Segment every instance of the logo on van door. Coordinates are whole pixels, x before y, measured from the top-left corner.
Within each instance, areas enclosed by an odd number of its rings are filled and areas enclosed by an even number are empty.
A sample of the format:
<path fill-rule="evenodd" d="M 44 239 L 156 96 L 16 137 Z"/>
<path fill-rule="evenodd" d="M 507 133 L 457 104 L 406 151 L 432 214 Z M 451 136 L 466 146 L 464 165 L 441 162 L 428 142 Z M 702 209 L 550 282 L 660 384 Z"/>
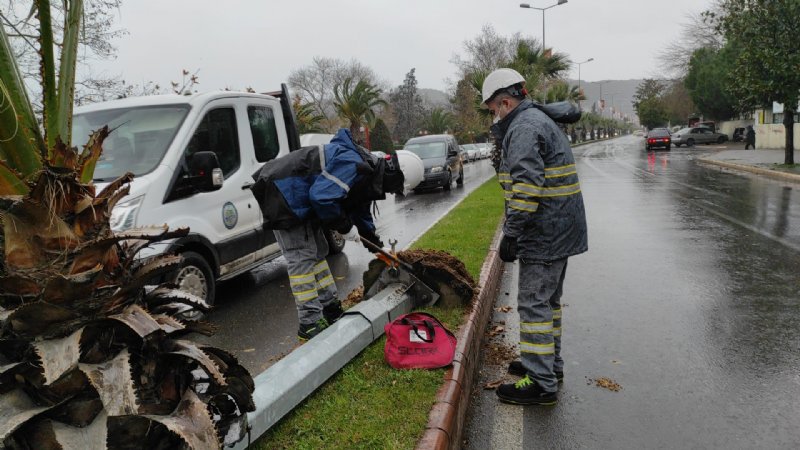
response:
<path fill-rule="evenodd" d="M 236 225 L 238 221 L 238 213 L 236 208 L 231 202 L 227 202 L 223 205 L 222 212 L 222 217 L 224 225 L 228 229 L 233 229 Z"/>

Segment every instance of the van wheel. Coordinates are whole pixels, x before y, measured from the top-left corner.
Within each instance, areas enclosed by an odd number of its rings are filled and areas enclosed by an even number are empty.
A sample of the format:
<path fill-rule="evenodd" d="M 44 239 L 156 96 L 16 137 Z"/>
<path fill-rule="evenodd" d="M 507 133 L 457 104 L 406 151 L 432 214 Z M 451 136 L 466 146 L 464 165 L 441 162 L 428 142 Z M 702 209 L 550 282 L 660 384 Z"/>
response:
<path fill-rule="evenodd" d="M 456 181 L 457 185 L 459 186 L 463 186 L 464 182 L 464 179 L 463 166 L 460 170 L 459 174 L 459 178 Z"/>
<path fill-rule="evenodd" d="M 338 254 L 342 252 L 345 246 L 346 242 L 345 238 L 339 233 L 333 230 L 324 229 L 324 236 L 327 241 L 329 249 L 328 255 L 333 255 Z"/>
<path fill-rule="evenodd" d="M 451 172 L 448 172 L 448 174 L 446 182 L 443 186 L 444 191 L 450 191 L 452 187 L 452 176 Z"/>
<path fill-rule="evenodd" d="M 181 254 L 183 261 L 181 268 L 174 275 L 171 281 L 177 285 L 179 289 L 204 299 L 209 306 L 213 306 L 215 299 L 215 281 L 213 273 L 209 265 L 203 256 L 195 252 L 188 251 Z M 204 316 L 203 312 L 196 310 L 191 310 L 181 314 L 181 318 L 188 320 L 195 321 L 200 319 Z"/>
<path fill-rule="evenodd" d="M 687 140 L 687 147 L 694 147 L 695 143 L 694 139 L 691 139 L 691 138 Z"/>
<path fill-rule="evenodd" d="M 717 143 L 722 144 L 725 142 L 725 138 L 722 136 L 721 136 L 717 139 Z"/>

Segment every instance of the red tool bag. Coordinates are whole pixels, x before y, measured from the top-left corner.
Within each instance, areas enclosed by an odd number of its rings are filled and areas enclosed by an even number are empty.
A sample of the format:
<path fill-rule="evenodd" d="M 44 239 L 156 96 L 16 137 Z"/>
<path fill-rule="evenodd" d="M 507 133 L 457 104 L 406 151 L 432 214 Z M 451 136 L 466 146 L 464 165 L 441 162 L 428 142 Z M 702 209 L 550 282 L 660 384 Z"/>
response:
<path fill-rule="evenodd" d="M 415 312 L 398 317 L 392 322 L 386 324 L 384 330 L 387 337 L 384 352 L 386 361 L 394 368 L 399 369 L 422 368 L 430 369 L 444 367 L 451 364 L 454 357 L 457 341 L 456 337 L 436 318 L 429 314 L 421 312 Z"/>

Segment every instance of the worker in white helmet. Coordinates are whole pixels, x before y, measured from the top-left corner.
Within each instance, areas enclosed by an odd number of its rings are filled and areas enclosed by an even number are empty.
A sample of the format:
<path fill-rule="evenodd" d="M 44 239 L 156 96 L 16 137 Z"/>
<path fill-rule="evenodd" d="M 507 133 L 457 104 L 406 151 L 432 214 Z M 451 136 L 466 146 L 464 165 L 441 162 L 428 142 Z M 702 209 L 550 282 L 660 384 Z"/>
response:
<path fill-rule="evenodd" d="M 568 257 L 588 251 L 588 243 L 584 206 L 573 154 L 566 136 L 551 117 L 550 105 L 538 105 L 527 98 L 524 78 L 513 69 L 501 68 L 488 75 L 482 86 L 482 101 L 496 119 L 491 131 L 501 144 L 501 155 L 498 176 L 505 193 L 505 221 L 499 250 L 500 258 L 507 262 L 519 261 L 518 311 L 520 316 L 520 345 L 521 359 L 510 364 L 509 373 L 523 377 L 517 382 L 500 386 L 496 392 L 501 401 L 525 405 L 554 405 L 558 399 L 558 383 L 563 380 L 563 360 L 560 355 L 561 345 L 561 298 Z M 561 112 L 568 122 L 580 117 L 580 111 L 568 104 L 553 106 Z"/>

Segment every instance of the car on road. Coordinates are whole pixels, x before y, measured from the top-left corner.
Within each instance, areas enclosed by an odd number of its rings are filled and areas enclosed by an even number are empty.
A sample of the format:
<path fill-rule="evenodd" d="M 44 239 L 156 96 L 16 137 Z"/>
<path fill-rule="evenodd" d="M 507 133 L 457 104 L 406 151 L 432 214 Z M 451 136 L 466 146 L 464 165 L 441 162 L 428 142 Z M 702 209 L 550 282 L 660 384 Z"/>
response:
<path fill-rule="evenodd" d="M 492 144 L 488 143 L 481 143 L 477 144 L 479 148 L 479 158 L 482 159 L 488 158 L 491 156 L 492 148 Z"/>
<path fill-rule="evenodd" d="M 672 144 L 678 147 L 685 145 L 689 147 L 692 147 L 697 144 L 724 143 L 727 139 L 727 135 L 715 132 L 707 127 L 693 127 L 691 128 L 684 128 L 673 134 L 672 135 Z"/>
<path fill-rule="evenodd" d="M 476 144 L 465 144 L 461 146 L 467 153 L 468 161 L 468 162 L 472 162 L 477 160 L 478 158 L 478 152 L 479 152 L 478 148 Z"/>
<path fill-rule="evenodd" d="M 424 166 L 424 177 L 422 181 L 413 191 L 418 192 L 425 189 L 442 187 L 446 192 L 452 188 L 452 182 L 456 181 L 458 187 L 464 184 L 463 164 L 457 141 L 452 135 L 442 134 L 416 137 L 408 140 L 405 144 L 403 149 L 412 152 L 422 159 Z"/>
<path fill-rule="evenodd" d="M 645 144 L 645 149 L 649 151 L 658 148 L 664 148 L 669 151 L 671 147 L 671 137 L 669 131 L 665 128 L 654 128 L 647 133 Z"/>

